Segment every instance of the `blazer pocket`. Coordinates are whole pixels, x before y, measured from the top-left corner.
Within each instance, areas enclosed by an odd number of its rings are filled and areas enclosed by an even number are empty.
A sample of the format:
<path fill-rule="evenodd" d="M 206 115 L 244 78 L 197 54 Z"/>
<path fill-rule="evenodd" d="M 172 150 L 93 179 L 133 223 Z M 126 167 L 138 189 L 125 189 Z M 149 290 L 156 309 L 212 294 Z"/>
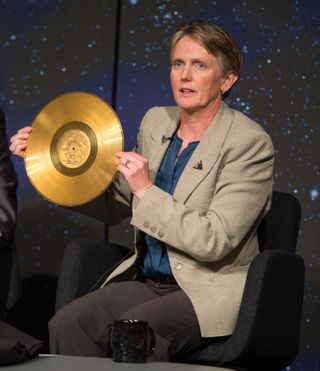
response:
<path fill-rule="evenodd" d="M 187 206 L 189 203 L 195 204 L 193 205 L 207 204 L 212 202 L 214 195 L 215 187 L 210 187 L 210 188 L 198 190 L 195 190 L 190 196 L 187 202 Z"/>

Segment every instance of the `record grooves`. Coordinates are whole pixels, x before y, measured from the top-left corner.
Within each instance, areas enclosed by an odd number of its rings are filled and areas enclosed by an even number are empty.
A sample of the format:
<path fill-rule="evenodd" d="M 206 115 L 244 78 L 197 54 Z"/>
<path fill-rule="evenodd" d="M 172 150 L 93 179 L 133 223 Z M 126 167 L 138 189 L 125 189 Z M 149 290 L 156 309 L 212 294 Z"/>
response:
<path fill-rule="evenodd" d="M 117 161 L 115 153 L 124 149 L 123 133 L 120 121 L 110 105 L 95 95 L 82 92 L 72 92 L 61 95 L 49 102 L 38 114 L 32 124 L 33 130 L 29 137 L 25 160 L 26 171 L 31 182 L 35 188 L 43 197 L 56 204 L 64 206 L 77 206 L 89 202 L 105 191 L 111 183 L 116 171 Z"/>

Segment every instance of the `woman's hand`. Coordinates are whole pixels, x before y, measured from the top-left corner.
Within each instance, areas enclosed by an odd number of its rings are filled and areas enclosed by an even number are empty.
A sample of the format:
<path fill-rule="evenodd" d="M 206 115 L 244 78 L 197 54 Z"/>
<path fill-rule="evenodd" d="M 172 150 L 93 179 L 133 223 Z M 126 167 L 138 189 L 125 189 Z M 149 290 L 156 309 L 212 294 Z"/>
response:
<path fill-rule="evenodd" d="M 13 136 L 10 139 L 11 144 L 9 148 L 12 153 L 24 159 L 27 146 L 27 139 L 28 139 L 31 132 L 32 132 L 32 127 L 28 126 L 21 129 L 19 129 L 17 133 Z"/>
<path fill-rule="evenodd" d="M 119 158 L 119 163 L 116 169 L 123 174 L 127 181 L 130 187 L 133 194 L 140 199 L 141 199 L 146 191 L 152 186 L 152 182 L 149 178 L 148 169 L 148 162 L 145 158 L 134 152 L 119 152 L 115 155 Z"/>

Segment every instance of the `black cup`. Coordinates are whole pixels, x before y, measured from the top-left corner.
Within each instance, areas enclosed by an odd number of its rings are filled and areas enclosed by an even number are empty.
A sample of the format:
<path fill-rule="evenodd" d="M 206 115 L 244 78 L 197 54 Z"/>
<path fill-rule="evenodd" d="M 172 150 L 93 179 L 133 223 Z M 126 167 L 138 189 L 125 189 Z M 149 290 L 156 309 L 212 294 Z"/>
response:
<path fill-rule="evenodd" d="M 123 319 L 125 320 L 119 320 L 114 322 L 112 337 L 113 359 L 116 362 L 141 363 L 147 362 L 147 357 L 153 353 L 155 346 L 155 339 L 153 330 L 148 325 L 147 321 Z"/>

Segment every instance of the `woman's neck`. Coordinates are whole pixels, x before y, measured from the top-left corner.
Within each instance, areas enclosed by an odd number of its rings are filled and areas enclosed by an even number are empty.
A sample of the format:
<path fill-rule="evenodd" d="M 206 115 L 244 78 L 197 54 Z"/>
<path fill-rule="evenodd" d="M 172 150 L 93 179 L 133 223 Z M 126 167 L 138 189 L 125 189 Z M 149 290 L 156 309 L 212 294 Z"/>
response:
<path fill-rule="evenodd" d="M 218 111 L 221 104 L 220 100 L 219 104 L 215 105 L 209 109 L 206 109 L 192 113 L 182 110 L 181 111 L 181 119 L 179 128 L 177 133 L 179 137 L 185 141 L 189 142 L 201 140 L 203 137 L 205 132 L 209 126 Z"/>

